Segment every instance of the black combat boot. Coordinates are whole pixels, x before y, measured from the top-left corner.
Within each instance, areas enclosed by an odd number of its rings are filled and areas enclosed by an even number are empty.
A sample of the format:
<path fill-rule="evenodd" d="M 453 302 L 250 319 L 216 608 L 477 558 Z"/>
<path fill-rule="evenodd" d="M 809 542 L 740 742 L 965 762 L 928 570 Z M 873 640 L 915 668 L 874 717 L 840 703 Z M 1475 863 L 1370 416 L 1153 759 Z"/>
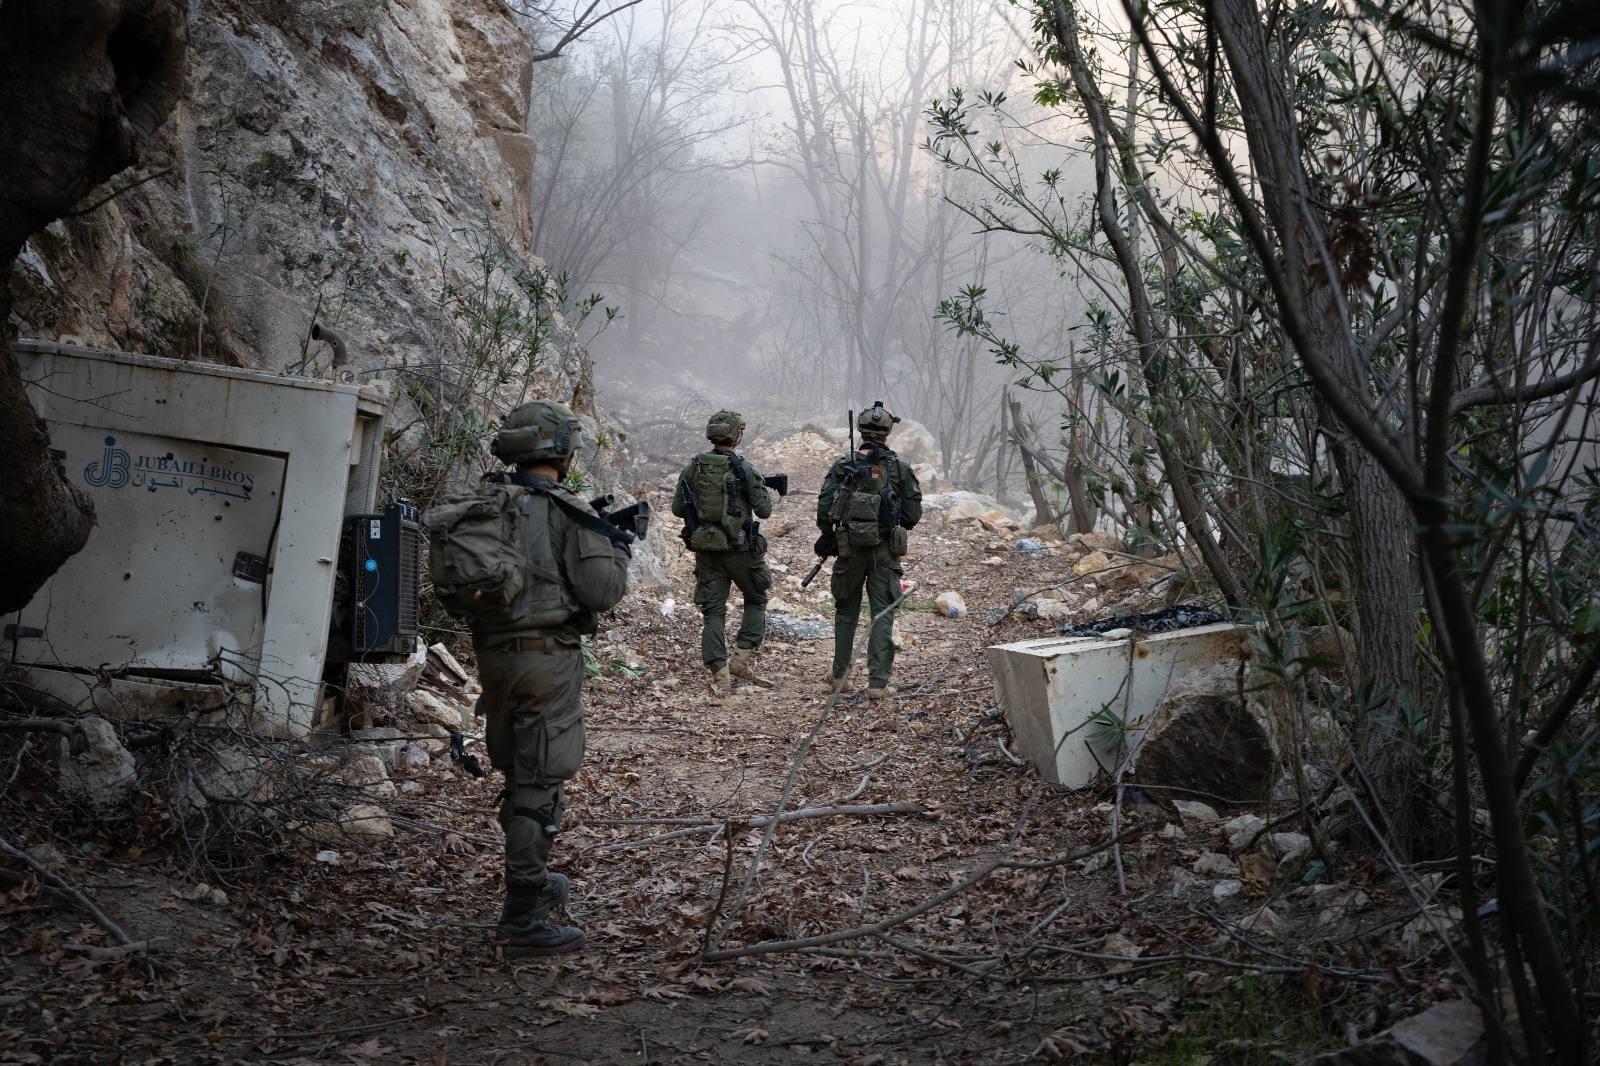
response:
<path fill-rule="evenodd" d="M 528 913 L 543 922 L 556 907 L 565 905 L 569 892 L 569 881 L 564 875 L 547 871 L 545 883 L 536 890 L 515 886 L 509 888 L 500 921 L 503 926 L 518 916 Z"/>
<path fill-rule="evenodd" d="M 503 955 L 507 958 L 561 954 L 581 950 L 585 945 L 584 933 L 578 928 L 553 926 L 546 921 L 553 908 L 565 900 L 568 886 L 566 878 L 558 874 L 548 874 L 545 884 L 536 890 L 510 888 L 497 933 L 503 945 Z"/>

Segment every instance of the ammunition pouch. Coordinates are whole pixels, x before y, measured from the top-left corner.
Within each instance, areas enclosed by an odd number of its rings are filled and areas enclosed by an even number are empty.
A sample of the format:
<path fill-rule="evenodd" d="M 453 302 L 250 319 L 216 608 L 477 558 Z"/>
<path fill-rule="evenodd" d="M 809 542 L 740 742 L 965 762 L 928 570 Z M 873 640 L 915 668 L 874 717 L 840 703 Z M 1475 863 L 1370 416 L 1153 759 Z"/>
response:
<path fill-rule="evenodd" d="M 908 531 L 898 526 L 889 531 L 887 542 L 890 556 L 896 558 L 904 557 L 908 552 L 909 544 Z"/>

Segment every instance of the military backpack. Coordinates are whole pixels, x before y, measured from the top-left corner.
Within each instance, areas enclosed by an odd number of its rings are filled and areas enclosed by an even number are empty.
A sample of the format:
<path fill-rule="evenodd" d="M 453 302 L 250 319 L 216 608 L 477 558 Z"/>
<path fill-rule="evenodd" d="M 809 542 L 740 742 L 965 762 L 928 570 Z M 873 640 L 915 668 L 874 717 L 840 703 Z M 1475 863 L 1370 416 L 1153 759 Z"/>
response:
<path fill-rule="evenodd" d="M 560 574 L 550 537 L 550 496 L 515 484 L 486 483 L 475 492 L 449 496 L 422 516 L 429 535 L 430 557 L 429 568 L 436 597 L 451 615 L 464 621 L 475 632 L 543 629 L 565 624 L 578 610 Z"/>
<path fill-rule="evenodd" d="M 751 514 L 745 470 L 734 454 L 722 452 L 709 452 L 693 459 L 687 478 L 698 521 L 688 533 L 686 544 L 692 551 L 716 551 L 741 550 L 748 547 L 747 529 Z"/>
<path fill-rule="evenodd" d="M 830 514 L 838 540 L 840 556 L 847 556 L 853 548 L 872 548 L 887 541 L 892 556 L 903 556 L 909 547 L 906 532 L 899 524 L 900 463 L 893 452 L 884 449 L 872 458 L 861 458 L 846 467 L 846 476 L 834 498 Z"/>

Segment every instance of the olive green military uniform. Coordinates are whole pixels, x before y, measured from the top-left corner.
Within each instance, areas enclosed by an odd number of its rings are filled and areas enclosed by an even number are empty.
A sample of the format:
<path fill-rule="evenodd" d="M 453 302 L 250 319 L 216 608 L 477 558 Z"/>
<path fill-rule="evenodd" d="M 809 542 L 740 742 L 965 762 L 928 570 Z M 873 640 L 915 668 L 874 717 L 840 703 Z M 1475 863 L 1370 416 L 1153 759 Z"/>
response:
<path fill-rule="evenodd" d="M 835 678 L 844 677 L 849 668 L 865 590 L 872 618 L 886 611 L 901 595 L 902 561 L 892 554 L 886 537 L 885 542 L 869 547 L 847 547 L 834 561 L 831 573 L 831 592 L 835 605 L 835 645 L 832 671 Z M 833 531 L 830 516 L 836 494 L 843 488 L 852 464 L 881 462 L 888 483 L 898 488 L 899 526 L 910 531 L 922 518 L 922 495 L 919 482 L 909 465 L 887 450 L 875 459 L 869 445 L 864 443 L 858 452 L 835 461 L 825 479 L 818 498 L 817 523 L 825 535 Z M 893 613 L 887 613 L 873 626 L 868 645 L 869 684 L 876 689 L 887 685 L 892 674 L 895 651 L 892 639 Z"/>
<path fill-rule="evenodd" d="M 701 645 L 703 663 L 715 673 L 726 667 L 729 658 L 726 643 L 726 609 L 731 587 L 737 587 L 743 598 L 742 616 L 735 647 L 753 650 L 760 647 L 765 634 L 767 594 L 773 579 L 763 552 L 748 546 L 724 551 L 695 551 L 695 584 L 694 602 L 703 614 Z M 766 519 L 772 512 L 772 497 L 755 465 L 726 447 L 707 454 L 724 454 L 743 471 L 742 487 L 749 497 L 732 501 L 745 518 Z M 671 507 L 673 515 L 682 518 L 689 516 L 696 464 L 693 460 L 680 473 Z"/>
<path fill-rule="evenodd" d="M 582 527 L 556 506 L 548 507 L 551 548 L 562 580 L 578 607 L 570 620 L 546 629 L 473 634 L 483 690 L 479 705 L 486 719 L 486 740 L 492 765 L 506 774 L 506 790 L 498 815 L 506 840 L 505 877 L 510 891 L 538 889 L 544 885 L 553 834 L 559 830 L 564 800 L 563 783 L 577 772 L 585 751 L 584 712 L 580 694 L 585 671 L 579 638 L 596 630 L 596 615 L 613 607 L 625 593 L 629 553 L 598 532 Z M 556 487 L 563 498 L 586 510 L 587 503 Z M 535 475 L 534 481 L 555 489 L 552 479 Z"/>

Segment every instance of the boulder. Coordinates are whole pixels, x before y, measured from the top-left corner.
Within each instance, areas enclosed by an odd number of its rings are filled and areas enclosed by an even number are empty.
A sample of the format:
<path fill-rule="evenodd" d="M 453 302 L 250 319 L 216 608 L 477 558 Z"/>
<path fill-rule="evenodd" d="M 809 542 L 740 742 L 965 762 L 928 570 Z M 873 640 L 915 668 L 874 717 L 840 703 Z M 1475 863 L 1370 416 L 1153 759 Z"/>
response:
<path fill-rule="evenodd" d="M 112 724 L 100 717 L 86 717 L 76 723 L 82 739 L 61 737 L 59 741 L 59 778 L 61 789 L 66 795 L 87 800 L 94 804 L 112 804 L 124 799 L 134 784 L 136 771 L 134 757 L 122 744 Z M 74 746 L 82 748 L 74 754 Z"/>
<path fill-rule="evenodd" d="M 1073 535 L 1072 541 L 1088 551 L 1124 551 L 1125 547 L 1121 538 L 1113 534 L 1101 532 L 1091 532 L 1085 534 Z"/>
<path fill-rule="evenodd" d="M 908 419 L 904 419 L 893 428 L 890 436 L 889 445 L 901 459 L 913 466 L 939 464 L 943 458 L 937 438 L 921 423 Z"/>
<path fill-rule="evenodd" d="M 1220 821 L 1221 817 L 1212 807 L 1200 801 L 1186 800 L 1175 800 L 1173 805 L 1178 811 L 1185 825 L 1202 825 Z"/>
<path fill-rule="evenodd" d="M 1036 603 L 1037 617 L 1043 620 L 1064 622 L 1070 619 L 1077 613 L 1071 604 L 1061 600 L 1051 599 L 1037 599 Z"/>
<path fill-rule="evenodd" d="M 1231 848 L 1245 848 L 1261 833 L 1267 823 L 1257 815 L 1242 815 L 1226 821 L 1220 828 Z"/>
<path fill-rule="evenodd" d="M 1238 693 L 1238 663 L 1223 662 L 1179 676 L 1156 708 L 1137 754 L 1135 781 L 1162 797 L 1174 799 L 1198 795 L 1248 803 L 1267 794 L 1276 755 L 1268 730 L 1248 709 Z"/>
<path fill-rule="evenodd" d="M 1190 868 L 1197 876 L 1219 879 L 1239 878 L 1240 874 L 1239 866 L 1226 856 L 1215 852 L 1204 852 Z"/>
<path fill-rule="evenodd" d="M 1112 565 L 1112 561 L 1100 551 L 1093 551 L 1078 560 L 1073 569 L 1074 574 L 1079 577 L 1083 577 L 1102 572 Z"/>
<path fill-rule="evenodd" d="M 415 688 L 427 666 L 428 648 L 419 641 L 412 655 L 403 663 L 355 664 L 350 666 L 348 676 L 349 687 L 355 695 L 369 699 L 388 694 L 400 694 Z"/>
<path fill-rule="evenodd" d="M 470 714 L 458 702 L 430 691 L 419 689 L 411 692 L 406 696 L 405 705 L 408 720 L 421 724 L 433 722 L 452 730 L 459 730 L 470 725 Z"/>
<path fill-rule="evenodd" d="M 395 794 L 395 787 L 389 777 L 389 767 L 393 761 L 385 762 L 378 745 L 362 743 L 353 745 L 348 749 L 340 775 L 345 782 L 375 796 L 391 796 Z"/>
<path fill-rule="evenodd" d="M 368 804 L 360 804 L 347 809 L 340 815 L 337 825 L 338 833 L 348 838 L 364 842 L 375 842 L 392 838 L 394 834 L 393 825 L 386 813 L 379 807 Z"/>
<path fill-rule="evenodd" d="M 388 772 L 392 772 L 396 767 L 405 734 L 401 731 L 392 727 L 378 727 L 351 731 L 350 736 L 352 741 L 365 742 L 380 759 Z"/>

